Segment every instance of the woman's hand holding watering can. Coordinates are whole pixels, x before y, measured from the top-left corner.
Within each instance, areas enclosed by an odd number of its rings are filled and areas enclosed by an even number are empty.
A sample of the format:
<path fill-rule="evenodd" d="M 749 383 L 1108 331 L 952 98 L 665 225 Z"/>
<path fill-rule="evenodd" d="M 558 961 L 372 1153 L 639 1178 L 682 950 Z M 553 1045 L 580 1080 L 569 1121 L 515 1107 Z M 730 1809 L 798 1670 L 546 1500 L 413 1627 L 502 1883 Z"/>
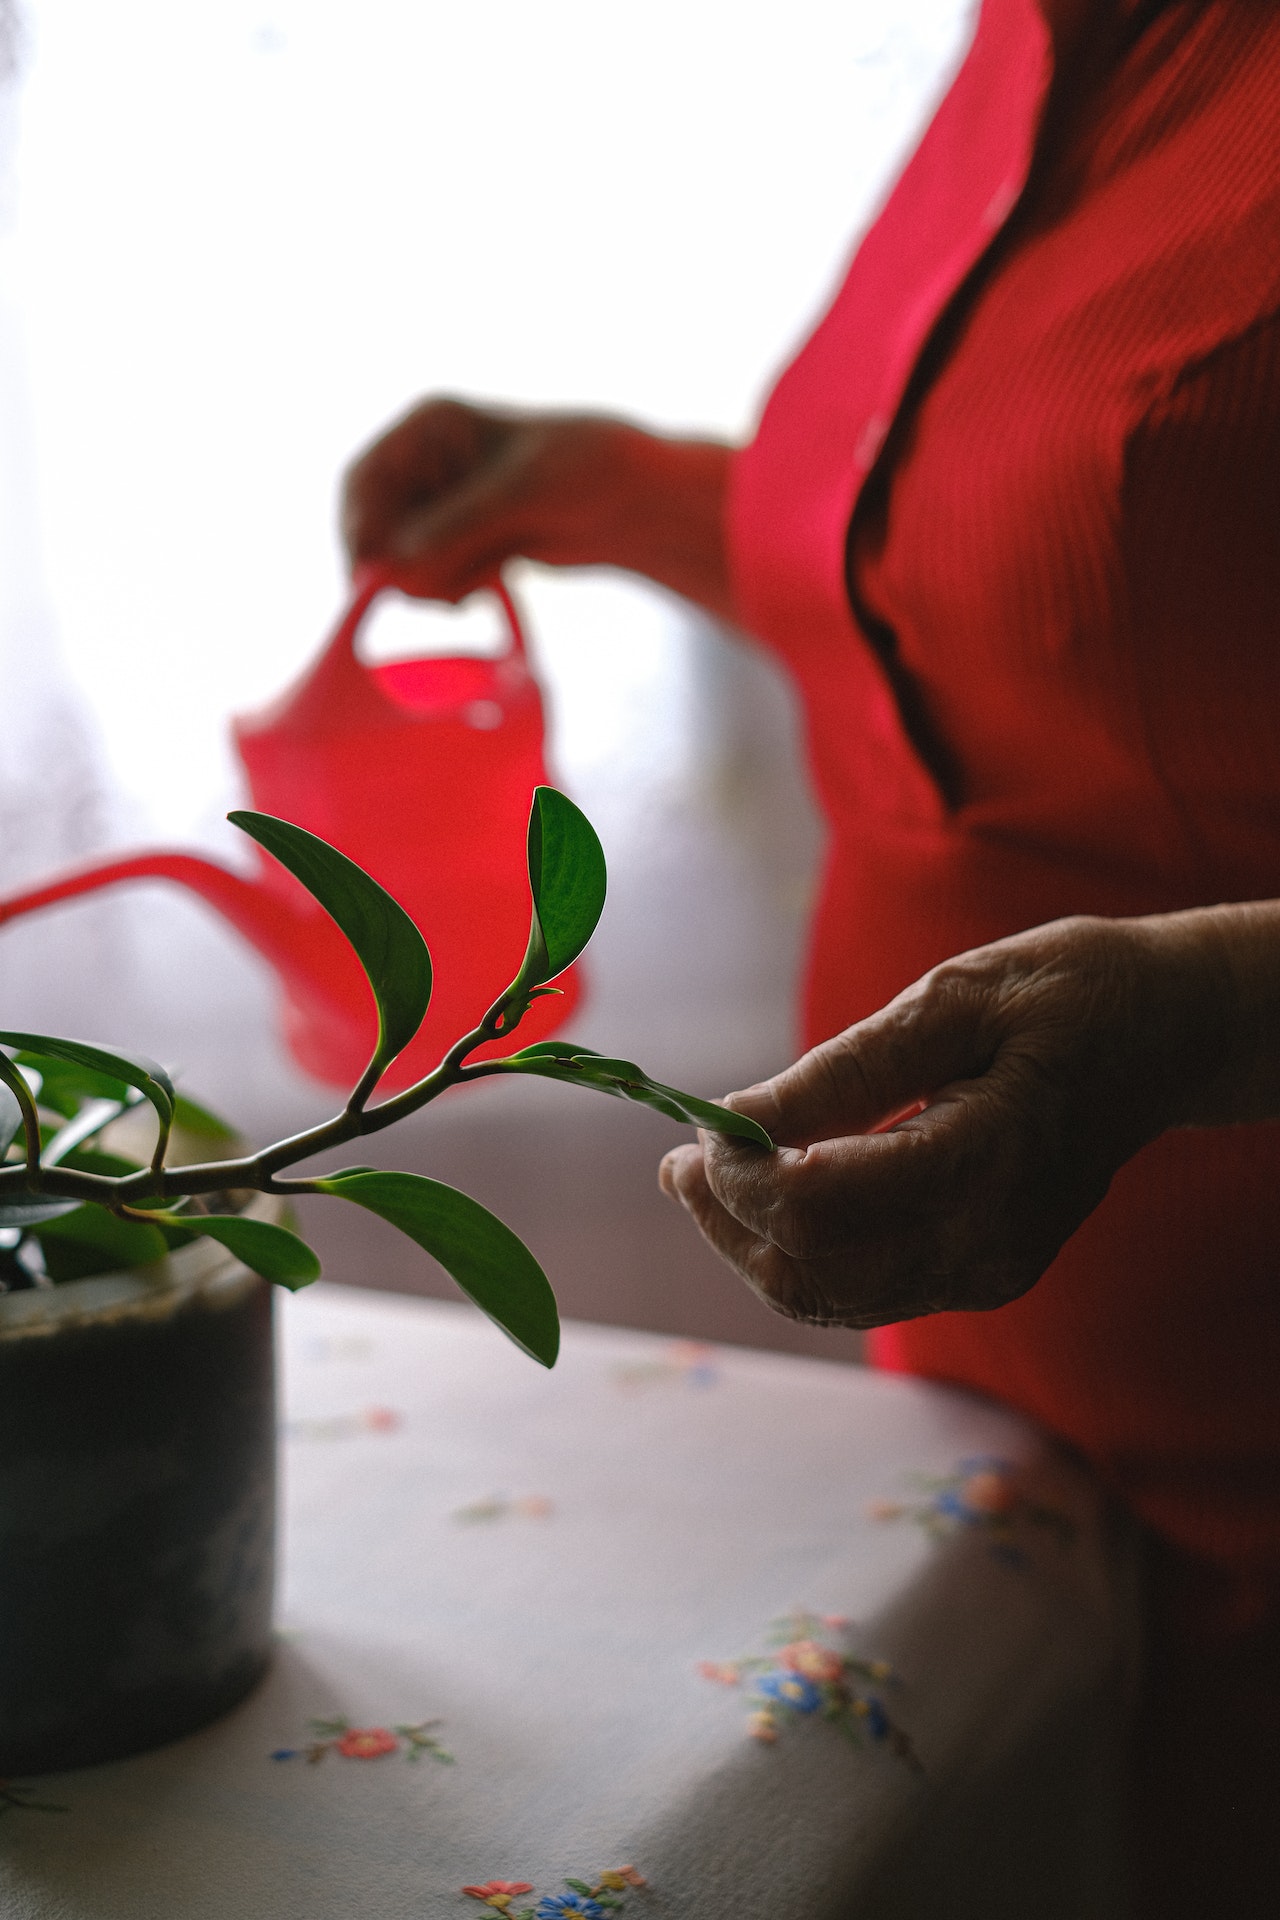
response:
<path fill-rule="evenodd" d="M 399 589 L 418 597 L 457 601 L 492 579 L 505 560 L 518 556 L 557 566 L 612 565 L 646 575 L 723 617 L 732 613 L 721 519 L 730 450 L 724 443 L 657 436 L 611 417 L 479 407 L 438 397 L 419 403 L 356 459 L 344 480 L 343 529 L 353 565 L 379 563 Z"/>

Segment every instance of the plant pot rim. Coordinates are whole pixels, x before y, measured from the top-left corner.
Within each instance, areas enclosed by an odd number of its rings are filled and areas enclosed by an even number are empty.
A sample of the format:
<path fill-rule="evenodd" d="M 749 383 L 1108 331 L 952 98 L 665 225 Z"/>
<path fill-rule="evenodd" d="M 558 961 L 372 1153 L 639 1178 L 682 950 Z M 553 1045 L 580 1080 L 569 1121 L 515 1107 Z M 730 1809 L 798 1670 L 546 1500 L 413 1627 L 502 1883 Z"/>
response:
<path fill-rule="evenodd" d="M 38 1287 L 0 1295 L 0 1343 L 51 1336 L 71 1327 L 169 1317 L 198 1292 L 209 1305 L 232 1305 L 249 1289 L 268 1284 L 218 1242 L 203 1238 L 147 1266 L 104 1273 L 47 1287 Z M 279 1222 L 286 1209 L 281 1198 L 255 1193 L 242 1211 L 247 1218 Z"/>

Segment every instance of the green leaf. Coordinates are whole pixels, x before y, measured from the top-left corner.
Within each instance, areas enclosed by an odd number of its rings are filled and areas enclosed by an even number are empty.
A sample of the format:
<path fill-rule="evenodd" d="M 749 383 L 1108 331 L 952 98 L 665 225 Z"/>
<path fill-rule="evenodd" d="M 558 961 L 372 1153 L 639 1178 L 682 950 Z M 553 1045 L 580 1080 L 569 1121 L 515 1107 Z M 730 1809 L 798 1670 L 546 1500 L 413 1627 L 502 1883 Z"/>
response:
<path fill-rule="evenodd" d="M 605 1057 L 596 1050 L 567 1042 L 551 1040 L 532 1044 L 520 1050 L 513 1058 L 521 1061 L 542 1059 L 570 1061 L 577 1060 L 588 1061 Z"/>
<path fill-rule="evenodd" d="M 41 1106 L 72 1119 L 90 1099 L 110 1099 L 123 1104 L 133 1091 L 123 1080 L 69 1060 L 58 1060 L 22 1049 L 15 1055 L 18 1065 L 40 1074 L 39 1099 Z"/>
<path fill-rule="evenodd" d="M 97 1204 L 87 1203 L 43 1225 L 36 1231 L 50 1276 L 57 1281 L 82 1277 L 95 1272 L 113 1271 L 150 1265 L 164 1257 L 168 1250 L 164 1236 L 151 1225 L 124 1220 Z M 68 1257 L 58 1258 L 64 1248 Z"/>
<path fill-rule="evenodd" d="M 297 1235 L 280 1225 L 235 1215 L 184 1215 L 168 1212 L 154 1215 L 159 1224 L 192 1237 L 208 1237 L 220 1243 L 259 1276 L 294 1292 L 320 1277 L 321 1266 L 314 1250 Z"/>
<path fill-rule="evenodd" d="M 135 1088 L 149 1100 L 159 1116 L 162 1132 L 166 1134 L 173 1121 L 176 1096 L 171 1080 L 163 1068 L 143 1055 L 123 1054 L 89 1043 L 24 1032 L 0 1030 L 0 1044 L 19 1049 L 25 1064 L 29 1054 L 68 1064 L 110 1081 L 109 1087 L 94 1086 L 93 1094 L 111 1098 L 121 1091 L 119 1083 Z M 46 1099 L 46 1087 L 42 1087 L 41 1098 Z M 28 1063 L 40 1066 L 40 1058 Z"/>
<path fill-rule="evenodd" d="M 604 854 L 594 829 L 581 811 L 561 793 L 550 787 L 536 787 L 528 825 L 527 860 L 532 904 L 531 935 L 516 985 L 528 991 L 562 973 L 586 946 L 598 922 L 605 902 L 607 880 Z"/>
<path fill-rule="evenodd" d="M 39 1155 L 43 1147 L 44 1133 L 31 1083 L 21 1069 L 4 1051 L 0 1049 L 0 1080 L 19 1108 L 23 1138 L 23 1154 L 29 1181 L 38 1169 Z"/>
<path fill-rule="evenodd" d="M 82 1203 L 72 1200 L 60 1200 L 49 1198 L 34 1198 L 0 1203 L 0 1229 L 29 1228 L 77 1210 Z"/>
<path fill-rule="evenodd" d="M 316 1181 L 316 1188 L 368 1208 L 414 1240 L 445 1267 L 462 1291 L 527 1353 L 547 1367 L 554 1365 L 559 1345 L 559 1323 L 554 1295 L 539 1264 L 517 1236 L 501 1221 L 473 1199 L 448 1185 L 411 1173 L 374 1171 L 334 1175 Z"/>
<path fill-rule="evenodd" d="M 82 1171 L 110 1178 L 126 1178 L 142 1170 L 139 1163 L 117 1154 L 106 1153 L 98 1149 L 86 1146 L 73 1148 L 60 1157 L 59 1164 L 69 1171 Z"/>
<path fill-rule="evenodd" d="M 207 1139 L 234 1143 L 239 1137 L 233 1127 L 219 1116 L 186 1095 L 179 1093 L 175 1097 L 174 1110 L 175 1124 L 195 1136 Z"/>
<path fill-rule="evenodd" d="M 372 1084 L 417 1033 L 430 1002 L 433 972 L 429 952 L 420 932 L 404 909 L 358 865 L 316 836 L 295 825 L 266 814 L 241 810 L 230 813 L 227 818 L 272 854 L 306 888 L 333 919 L 356 952 L 374 994 L 378 1017 L 378 1040 L 365 1078 Z"/>
<path fill-rule="evenodd" d="M 41 1158 L 43 1166 L 71 1165 L 75 1154 L 128 1110 L 123 1100 L 94 1098 L 84 1102 L 79 1111 L 51 1136 L 44 1145 Z M 130 1172 L 139 1170 L 136 1162 L 126 1168 Z M 121 1092 L 128 1094 L 130 1089 L 122 1087 Z"/>
<path fill-rule="evenodd" d="M 566 1043 L 553 1041 L 535 1044 L 509 1057 L 518 1070 L 572 1084 L 578 1084 L 646 1105 L 678 1121 L 746 1140 L 771 1150 L 774 1141 L 758 1123 L 727 1108 L 651 1079 L 636 1063 L 610 1057 Z"/>
<path fill-rule="evenodd" d="M 15 1095 L 8 1086 L 0 1082 L 0 1159 L 7 1152 L 9 1147 L 22 1129 L 22 1110 Z"/>

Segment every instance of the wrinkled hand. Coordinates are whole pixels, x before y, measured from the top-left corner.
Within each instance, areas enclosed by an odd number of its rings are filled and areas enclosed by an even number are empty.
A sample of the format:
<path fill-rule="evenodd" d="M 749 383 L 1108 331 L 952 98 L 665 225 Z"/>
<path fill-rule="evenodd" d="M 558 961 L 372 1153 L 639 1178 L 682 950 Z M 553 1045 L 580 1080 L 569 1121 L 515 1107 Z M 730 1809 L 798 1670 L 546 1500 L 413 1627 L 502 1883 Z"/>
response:
<path fill-rule="evenodd" d="M 775 1079 L 730 1097 L 728 1104 L 758 1120 L 779 1144 L 774 1154 L 713 1135 L 668 1154 L 661 1168 L 662 1186 L 688 1208 L 705 1236 L 769 1305 L 790 1318 L 823 1325 L 869 1327 L 938 1311 L 998 1308 L 1028 1290 L 1104 1194 L 1115 1171 L 1149 1139 L 1192 1116 L 1221 1066 L 1231 986 L 1218 943 L 1188 915 L 1141 921 L 1067 920 L 973 951 L 934 970 L 879 1013 L 816 1048 Z M 875 1132 L 924 1100 L 925 1109 Z"/>
<path fill-rule="evenodd" d="M 352 564 L 379 563 L 401 590 L 419 597 L 456 601 L 493 579 L 504 560 L 517 556 L 560 566 L 610 564 L 648 574 L 721 614 L 729 611 L 729 598 L 721 522 L 729 449 L 719 443 L 665 439 L 605 416 L 521 412 L 436 398 L 418 404 L 365 451 L 350 467 L 344 483 L 343 530 Z"/>

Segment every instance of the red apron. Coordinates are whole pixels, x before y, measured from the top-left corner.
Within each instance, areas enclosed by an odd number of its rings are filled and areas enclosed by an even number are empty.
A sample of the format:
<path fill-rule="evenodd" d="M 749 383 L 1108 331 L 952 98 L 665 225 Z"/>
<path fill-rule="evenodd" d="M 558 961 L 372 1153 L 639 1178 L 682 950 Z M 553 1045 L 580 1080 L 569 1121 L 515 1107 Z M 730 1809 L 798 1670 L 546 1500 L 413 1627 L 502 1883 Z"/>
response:
<path fill-rule="evenodd" d="M 1138 439 L 1175 428 L 1186 380 L 1280 311 L 1280 16 L 1231 1 L 1170 9 L 1128 60 L 1128 116 L 1113 102 L 1097 140 L 1111 173 L 1018 227 L 974 294 L 974 279 L 1029 180 L 1054 72 L 1053 34 L 1031 0 L 987 0 L 971 52 L 826 317 L 771 396 L 755 441 L 736 460 L 728 532 L 741 624 L 781 653 L 799 685 L 829 844 L 805 996 L 810 1042 L 868 1014 L 945 956 L 1071 912 L 1129 914 L 1280 893 L 1280 598 L 1267 599 L 1260 533 L 1232 577 L 1237 599 L 1208 651 L 1180 589 L 1162 613 L 1159 566 L 1134 569 L 1127 541 Z M 1080 1448 L 1160 1536 L 1227 1569 L 1241 1615 L 1263 1608 L 1280 1575 L 1280 1127 L 1166 1135 L 1122 1169 L 1106 1199 L 1028 1296 L 993 1314 L 944 1314 L 880 1331 L 872 1346 L 878 1363 L 964 1383 L 1022 1408 Z M 880 651 L 852 614 L 846 560 L 852 523 L 854 584 L 895 629 L 899 665 L 918 683 L 960 770 L 947 791 L 914 748 Z M 940 532 L 937 550 L 904 540 L 914 473 L 949 432 L 958 456 L 928 469 Z M 991 448 L 956 428 L 983 380 L 1017 386 L 1017 404 Z M 939 585 L 934 619 L 913 617 L 912 567 Z M 934 328 L 954 318 L 958 298 L 969 316 L 940 353 Z M 1077 575 L 1055 586 L 1055 555 Z"/>

